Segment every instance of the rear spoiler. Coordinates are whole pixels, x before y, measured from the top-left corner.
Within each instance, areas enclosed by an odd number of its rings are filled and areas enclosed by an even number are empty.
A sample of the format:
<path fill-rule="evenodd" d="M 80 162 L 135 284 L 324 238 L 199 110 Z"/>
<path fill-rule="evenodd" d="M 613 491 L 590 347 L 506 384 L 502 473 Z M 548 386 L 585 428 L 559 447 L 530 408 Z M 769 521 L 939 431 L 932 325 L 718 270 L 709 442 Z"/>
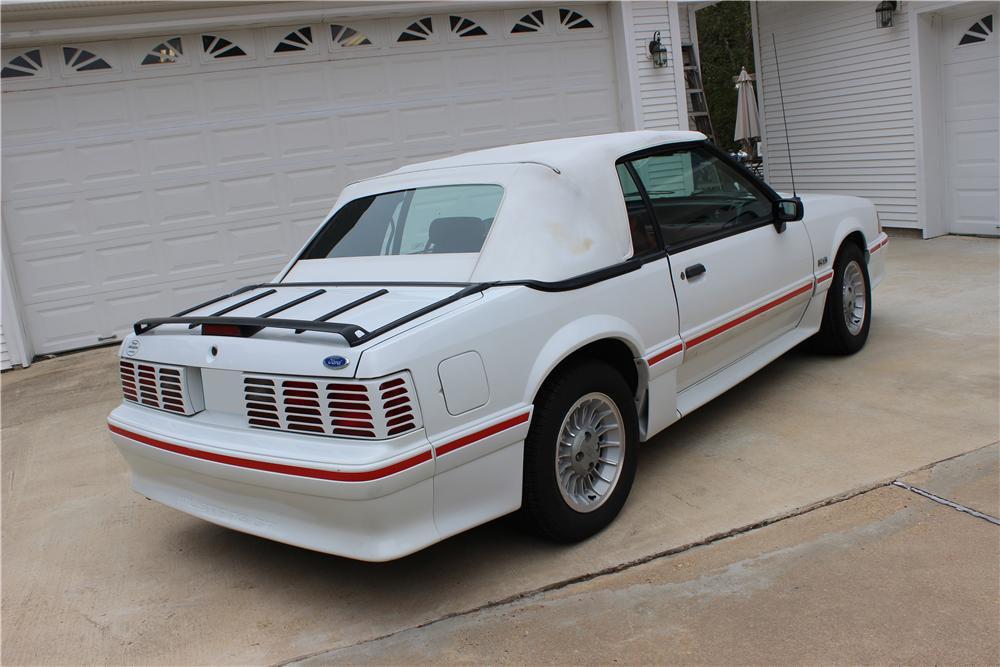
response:
<path fill-rule="evenodd" d="M 264 328 L 291 329 L 297 334 L 311 331 L 338 334 L 352 347 L 367 342 L 426 314 L 471 295 L 484 291 L 497 283 L 378 283 L 389 286 L 462 286 L 459 290 L 446 297 L 414 311 L 382 326 L 370 331 L 356 324 L 330 322 L 328 320 L 390 292 L 384 287 L 312 320 L 287 319 L 277 318 L 273 315 L 325 293 L 326 289 L 319 289 L 276 307 L 256 317 L 225 316 L 225 314 L 277 292 L 277 288 L 288 287 L 315 286 L 319 283 L 286 283 L 266 285 L 251 285 L 189 308 L 169 317 L 143 319 L 134 324 L 133 329 L 136 335 L 142 335 L 161 325 L 168 324 L 188 324 L 191 329 L 202 325 L 204 333 L 244 337 L 252 336 Z M 269 289 L 208 315 L 189 316 L 190 313 L 245 292 L 265 286 Z M 326 287 L 353 286 L 373 286 L 373 283 L 322 283 Z"/>

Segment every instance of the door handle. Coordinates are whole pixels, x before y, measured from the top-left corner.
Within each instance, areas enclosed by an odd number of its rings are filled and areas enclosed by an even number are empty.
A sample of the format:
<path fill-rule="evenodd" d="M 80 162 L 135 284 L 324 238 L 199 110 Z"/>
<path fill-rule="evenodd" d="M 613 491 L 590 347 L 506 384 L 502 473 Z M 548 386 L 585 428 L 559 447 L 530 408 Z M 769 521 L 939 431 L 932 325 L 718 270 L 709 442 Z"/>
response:
<path fill-rule="evenodd" d="M 683 278 L 692 279 L 706 272 L 706 269 L 704 265 L 700 263 L 687 267 L 684 271 L 681 277 Z"/>

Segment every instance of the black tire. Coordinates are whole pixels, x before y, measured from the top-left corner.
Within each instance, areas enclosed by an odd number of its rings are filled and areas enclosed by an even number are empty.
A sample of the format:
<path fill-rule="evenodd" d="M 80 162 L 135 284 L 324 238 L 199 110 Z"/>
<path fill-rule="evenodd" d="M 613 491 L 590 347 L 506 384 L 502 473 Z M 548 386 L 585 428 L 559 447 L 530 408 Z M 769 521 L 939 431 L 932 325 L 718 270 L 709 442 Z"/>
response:
<path fill-rule="evenodd" d="M 864 252 L 854 243 L 846 243 L 839 251 L 834 263 L 834 274 L 827 295 L 821 328 L 814 340 L 814 347 L 819 352 L 836 355 L 851 355 L 860 350 L 867 341 L 871 322 L 872 304 L 870 279 Z M 859 331 L 852 333 L 848 327 L 844 312 L 844 286 L 846 269 L 853 261 L 860 268 L 865 290 L 865 308 L 864 317 Z"/>
<path fill-rule="evenodd" d="M 597 533 L 613 521 L 626 501 L 634 479 L 638 461 L 639 430 L 633 393 L 620 373 L 600 360 L 585 360 L 556 373 L 547 380 L 538 394 L 524 453 L 522 516 L 530 530 L 544 537 L 562 542 L 577 542 Z M 563 422 L 570 410 L 579 399 L 593 392 L 603 394 L 614 401 L 621 415 L 624 435 L 619 477 L 602 505 L 588 512 L 577 511 L 562 497 L 556 471 L 556 451 Z"/>

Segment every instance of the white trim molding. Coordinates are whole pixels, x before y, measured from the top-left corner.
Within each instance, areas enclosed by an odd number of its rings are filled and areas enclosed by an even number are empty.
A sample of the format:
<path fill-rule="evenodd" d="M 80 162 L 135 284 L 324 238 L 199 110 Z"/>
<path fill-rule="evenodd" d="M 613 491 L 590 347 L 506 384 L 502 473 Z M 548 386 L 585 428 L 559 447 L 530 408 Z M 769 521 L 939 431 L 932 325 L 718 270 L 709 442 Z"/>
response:
<path fill-rule="evenodd" d="M 0 277 L 2 297 L 0 304 L 0 318 L 2 318 L 2 331 L 0 335 L 10 357 L 11 366 L 29 366 L 34 356 L 30 341 L 26 333 L 20 315 L 20 305 L 8 255 L 8 245 L 3 230 L 1 242 L 3 247 L 0 253 Z"/>
<path fill-rule="evenodd" d="M 616 76 L 618 81 L 619 109 L 622 130 L 629 131 L 642 129 L 641 106 L 638 102 L 641 95 L 638 79 L 638 69 L 633 50 L 633 40 L 634 26 L 631 2 L 611 2 L 608 7 L 614 54 L 616 62 Z"/>

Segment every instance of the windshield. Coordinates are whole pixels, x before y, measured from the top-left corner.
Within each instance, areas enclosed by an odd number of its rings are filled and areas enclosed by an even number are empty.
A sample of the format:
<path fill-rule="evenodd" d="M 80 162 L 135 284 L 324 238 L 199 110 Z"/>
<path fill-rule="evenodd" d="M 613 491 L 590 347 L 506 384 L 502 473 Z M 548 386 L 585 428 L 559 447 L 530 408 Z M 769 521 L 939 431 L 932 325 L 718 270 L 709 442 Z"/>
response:
<path fill-rule="evenodd" d="M 344 205 L 330 218 L 306 249 L 301 258 L 306 259 L 452 253 L 476 253 L 480 251 L 499 207 L 504 189 L 498 185 L 449 185 L 402 190 L 359 198 Z"/>

